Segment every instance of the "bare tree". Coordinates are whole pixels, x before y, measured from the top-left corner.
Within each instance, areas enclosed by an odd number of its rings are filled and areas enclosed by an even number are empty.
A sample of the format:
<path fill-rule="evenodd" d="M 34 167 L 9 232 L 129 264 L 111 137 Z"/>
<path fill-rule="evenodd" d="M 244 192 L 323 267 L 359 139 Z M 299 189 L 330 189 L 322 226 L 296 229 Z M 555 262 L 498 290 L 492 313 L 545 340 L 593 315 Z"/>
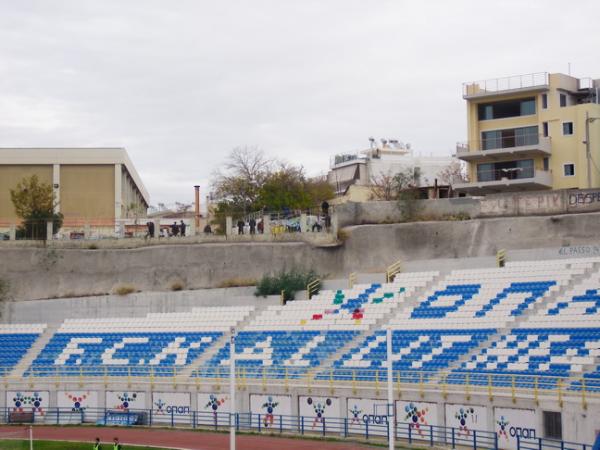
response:
<path fill-rule="evenodd" d="M 192 206 L 192 203 L 189 203 L 175 202 L 176 210 L 177 212 L 184 213 L 190 210 Z"/>
<path fill-rule="evenodd" d="M 395 177 L 389 170 L 387 173 L 381 172 L 377 175 L 372 177 L 370 186 L 371 196 L 372 200 L 381 200 L 386 201 L 395 200 L 397 197 L 397 193 Z"/>
<path fill-rule="evenodd" d="M 451 186 L 458 183 L 465 183 L 469 182 L 468 175 L 466 171 L 466 166 L 458 160 L 454 160 L 441 170 L 437 175 L 440 181 L 444 184 L 450 185 Z"/>
<path fill-rule="evenodd" d="M 258 197 L 260 188 L 266 178 L 271 171 L 274 164 L 273 160 L 266 157 L 263 151 L 254 147 L 237 147 L 232 150 L 227 159 L 224 165 L 224 171 L 218 170 L 214 172 L 212 184 L 216 196 L 221 199 L 226 199 L 232 203 L 237 208 L 246 210 L 254 205 Z"/>
<path fill-rule="evenodd" d="M 225 167 L 231 174 L 253 181 L 259 181 L 267 173 L 271 170 L 274 160 L 267 158 L 263 151 L 256 147 L 243 146 L 234 148 L 229 155 Z"/>
<path fill-rule="evenodd" d="M 404 170 L 396 173 L 389 171 L 387 173 L 381 172 L 379 175 L 372 177 L 370 189 L 371 191 L 371 198 L 375 200 L 397 200 L 403 191 L 413 189 L 419 186 L 420 182 L 421 172 L 418 167 L 411 168 L 409 167 Z"/>

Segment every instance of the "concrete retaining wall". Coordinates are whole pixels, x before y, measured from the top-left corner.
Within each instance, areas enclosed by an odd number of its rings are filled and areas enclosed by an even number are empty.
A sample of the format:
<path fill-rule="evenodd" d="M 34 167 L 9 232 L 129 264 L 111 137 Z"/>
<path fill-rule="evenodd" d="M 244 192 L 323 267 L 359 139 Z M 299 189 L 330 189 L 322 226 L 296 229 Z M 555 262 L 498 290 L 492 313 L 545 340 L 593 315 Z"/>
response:
<path fill-rule="evenodd" d="M 5 303 L 1 321 L 8 323 L 37 323 L 60 324 L 67 318 L 142 317 L 149 313 L 160 313 L 183 312 L 191 311 L 195 307 L 213 306 L 270 305 L 280 304 L 280 296 L 257 297 L 253 295 L 255 287 L 243 287 L 241 288 L 213 289 L 171 292 L 152 292 L 136 293 L 123 296 L 113 295 L 21 301 Z"/>
<path fill-rule="evenodd" d="M 445 259 L 450 267 L 453 259 L 472 257 L 493 257 L 498 249 L 515 250 L 595 245 L 600 235 L 600 213 L 572 215 L 502 218 L 480 220 L 428 222 L 382 225 L 361 225 L 347 228 L 347 238 L 342 246 L 328 247 L 314 247 L 306 243 L 235 243 L 159 246 L 135 249 L 107 250 L 22 248 L 0 248 L 0 278 L 10 281 L 12 298 L 19 300 L 110 293 L 118 284 L 130 284 L 143 291 L 165 291 L 176 280 L 181 280 L 187 289 L 213 287 L 233 278 L 260 278 L 263 274 L 291 267 L 310 268 L 330 278 L 345 278 L 351 272 L 383 272 L 389 264 L 399 259 L 407 263 L 435 259 Z M 428 268 L 421 264 L 420 270 Z"/>
<path fill-rule="evenodd" d="M 403 221 L 402 213 L 396 201 L 373 201 L 371 202 L 358 203 L 350 202 L 335 207 L 335 212 L 338 216 L 338 222 L 340 227 L 365 224 L 397 223 Z M 447 215 L 466 214 L 471 217 L 478 217 L 480 209 L 480 200 L 471 198 L 453 198 L 448 199 L 422 200 L 418 201 L 418 215 L 426 217 L 437 218 Z"/>
<path fill-rule="evenodd" d="M 434 219 L 451 215 L 466 214 L 472 218 L 479 218 L 562 214 L 600 211 L 600 190 L 596 189 L 588 190 L 566 190 L 508 193 L 490 195 L 479 198 L 460 198 L 425 200 L 418 201 L 417 214 L 424 217 Z M 376 201 L 372 202 L 358 203 L 349 202 L 338 206 L 334 209 L 338 215 L 339 226 L 343 227 L 352 225 L 403 222 L 402 214 L 396 201 Z"/>

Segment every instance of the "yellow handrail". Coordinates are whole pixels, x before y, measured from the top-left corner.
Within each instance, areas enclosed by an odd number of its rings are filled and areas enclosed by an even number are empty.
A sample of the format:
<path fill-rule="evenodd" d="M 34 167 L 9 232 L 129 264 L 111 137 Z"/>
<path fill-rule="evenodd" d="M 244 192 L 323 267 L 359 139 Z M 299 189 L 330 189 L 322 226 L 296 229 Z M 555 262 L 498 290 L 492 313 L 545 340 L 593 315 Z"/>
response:
<path fill-rule="evenodd" d="M 392 282 L 395 276 L 396 275 L 401 272 L 402 264 L 402 262 L 403 261 L 399 260 L 387 267 L 386 272 L 386 282 L 388 283 Z"/>
<path fill-rule="evenodd" d="M 497 265 L 499 267 L 504 267 L 506 262 L 506 250 L 502 249 L 501 249 L 499 250 L 498 250 L 496 255 Z"/>
<path fill-rule="evenodd" d="M 450 395 L 461 390 L 469 397 L 476 395 L 486 396 L 491 400 L 500 397 L 515 401 L 526 397 L 538 401 L 544 396 L 553 396 L 560 404 L 566 401 L 576 402 L 584 409 L 591 400 L 600 401 L 600 382 L 593 379 L 584 379 L 580 376 L 560 378 L 556 376 L 505 374 L 472 371 L 460 374 L 449 371 L 414 370 L 394 373 L 396 377 L 394 390 L 400 395 L 411 390 L 419 395 L 434 393 Z M 11 377 L 6 369 L 3 381 L 6 389 L 44 388 L 50 382 L 60 386 L 72 383 L 88 385 L 97 384 L 110 388 L 127 383 L 133 387 L 190 386 L 211 385 L 220 391 L 223 381 L 223 373 L 220 366 L 200 366 L 188 371 L 183 368 L 135 365 L 115 367 L 101 367 L 84 365 L 68 367 L 51 365 L 32 367 L 24 377 Z M 243 390 L 251 386 L 265 391 L 276 385 L 282 388 L 323 389 L 329 390 L 346 389 L 350 392 L 367 391 L 375 392 L 381 390 L 382 372 L 378 369 L 349 369 L 325 367 L 310 369 L 283 366 L 240 367 L 237 376 Z"/>
<path fill-rule="evenodd" d="M 309 301 L 312 297 L 312 295 L 318 292 L 321 281 L 321 280 L 317 278 L 307 283 L 307 294 Z"/>
<path fill-rule="evenodd" d="M 356 284 L 357 280 L 357 273 L 355 272 L 353 272 L 349 274 L 349 288 L 351 288 Z"/>

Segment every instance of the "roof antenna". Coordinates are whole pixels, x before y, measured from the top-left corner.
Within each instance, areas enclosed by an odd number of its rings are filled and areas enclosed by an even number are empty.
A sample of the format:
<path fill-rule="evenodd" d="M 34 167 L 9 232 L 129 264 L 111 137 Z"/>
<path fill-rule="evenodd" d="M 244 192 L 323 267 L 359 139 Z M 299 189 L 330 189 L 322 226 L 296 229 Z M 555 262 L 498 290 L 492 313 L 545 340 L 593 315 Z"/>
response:
<path fill-rule="evenodd" d="M 571 64 L 569 61 L 568 66 L 568 75 L 571 76 Z"/>

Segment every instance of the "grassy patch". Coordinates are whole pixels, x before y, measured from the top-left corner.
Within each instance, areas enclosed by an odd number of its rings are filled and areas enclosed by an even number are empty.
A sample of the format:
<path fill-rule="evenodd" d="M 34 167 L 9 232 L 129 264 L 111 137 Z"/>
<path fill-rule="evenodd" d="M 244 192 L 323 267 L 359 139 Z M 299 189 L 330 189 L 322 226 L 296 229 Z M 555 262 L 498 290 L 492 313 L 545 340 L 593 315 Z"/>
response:
<path fill-rule="evenodd" d="M 136 292 L 136 288 L 132 285 L 126 284 L 122 284 L 115 287 L 114 292 L 114 293 L 118 295 L 123 296 Z"/>
<path fill-rule="evenodd" d="M 34 440 L 33 446 L 34 450 L 88 450 L 92 448 L 94 442 L 69 442 Z M 0 448 L 3 450 L 29 450 L 29 440 L 0 440 Z M 127 444 L 123 447 L 134 448 L 137 450 L 170 450 L 165 448 L 141 446 L 134 446 L 130 444 Z M 101 444 L 103 449 L 107 449 L 112 448 L 112 442 L 105 442 Z"/>
<path fill-rule="evenodd" d="M 257 280 L 250 278 L 231 278 L 223 281 L 216 286 L 219 288 L 244 287 L 253 286 L 257 285 Z"/>

